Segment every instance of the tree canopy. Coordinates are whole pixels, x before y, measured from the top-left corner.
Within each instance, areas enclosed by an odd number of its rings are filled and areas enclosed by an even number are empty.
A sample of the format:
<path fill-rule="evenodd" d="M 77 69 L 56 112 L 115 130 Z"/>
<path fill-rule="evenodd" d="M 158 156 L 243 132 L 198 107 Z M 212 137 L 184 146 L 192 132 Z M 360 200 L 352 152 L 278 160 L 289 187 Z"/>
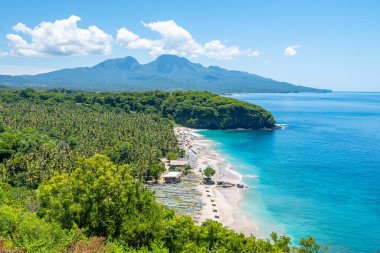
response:
<path fill-rule="evenodd" d="M 129 245 L 134 246 L 148 245 L 153 242 L 155 237 L 160 238 L 164 235 L 155 235 L 162 233 L 162 229 L 165 225 L 165 218 L 174 214 L 156 202 L 152 192 L 145 189 L 141 182 L 133 180 L 130 167 L 126 165 L 116 166 L 107 156 L 96 155 L 88 159 L 81 159 L 78 163 L 78 167 L 71 174 L 65 173 L 54 176 L 48 181 L 40 185 L 37 192 L 41 207 L 38 212 L 40 216 L 59 223 L 66 229 L 71 229 L 77 226 L 84 229 L 86 236 L 98 236 L 121 239 Z"/>
<path fill-rule="evenodd" d="M 203 174 L 208 178 L 209 178 L 215 175 L 216 172 L 215 169 L 210 166 L 208 166 L 203 170 Z"/>
<path fill-rule="evenodd" d="M 134 112 L 153 113 L 170 119 L 181 125 L 196 128 L 219 129 L 232 129 L 241 128 L 252 129 L 271 128 L 275 127 L 275 121 L 271 113 L 259 106 L 246 102 L 231 98 L 225 97 L 202 91 L 180 91 L 168 92 L 158 91 L 136 92 L 119 92 L 109 93 L 85 92 L 60 89 L 53 89 L 48 91 L 28 89 L 22 90 L 2 90 L 0 93 L 0 99 L 5 102 L 26 101 L 41 102 L 45 104 L 64 103 L 94 105 L 112 109 L 118 112 Z"/>
<path fill-rule="evenodd" d="M 323 248 L 311 237 L 302 240 L 299 247 L 292 247 L 289 236 L 272 234 L 269 239 L 260 239 L 235 232 L 214 221 L 207 221 L 198 226 L 190 217 L 179 216 L 167 207 L 156 202 L 155 194 L 146 187 L 145 180 L 157 179 L 164 168 L 159 164 L 159 158 L 183 156 L 183 151 L 179 150 L 173 129 L 173 122 L 197 122 L 196 126 L 203 126 L 215 121 L 217 126 L 230 126 L 232 118 L 218 112 L 219 108 L 234 106 L 234 100 L 219 98 L 209 93 L 184 92 L 108 93 L 86 93 L 66 90 L 38 91 L 29 89 L 17 91 L 0 89 L 0 251 L 29 252 L 134 252 L 139 253 L 178 252 L 259 252 L 323 252 Z M 182 105 L 190 103 L 216 109 L 216 114 L 207 120 L 208 114 L 192 108 L 192 116 L 188 119 Z M 271 115 L 267 114 L 268 120 L 258 124 L 275 123 Z M 183 109 L 169 108 L 173 105 Z M 185 102 L 188 98 L 196 102 Z M 173 104 L 166 102 L 173 98 Z M 266 111 L 259 109 L 264 115 Z"/>
<path fill-rule="evenodd" d="M 19 186 L 23 185 L 32 188 L 36 188 L 40 182 L 49 178 L 56 172 L 70 172 L 75 168 L 75 164 L 80 157 L 90 157 L 96 154 L 106 155 L 114 162 L 118 164 L 131 164 L 133 174 L 140 178 L 149 178 L 150 174 L 150 168 L 158 162 L 158 158 L 169 152 L 174 153 L 178 151 L 177 142 L 172 129 L 172 124 L 167 120 L 155 115 L 132 114 L 83 105 L 57 103 L 53 104 L 36 104 L 26 101 L 10 103 L 3 103 L 0 112 L 0 120 L 5 128 L 0 133 L 0 178 L 14 186 Z"/>

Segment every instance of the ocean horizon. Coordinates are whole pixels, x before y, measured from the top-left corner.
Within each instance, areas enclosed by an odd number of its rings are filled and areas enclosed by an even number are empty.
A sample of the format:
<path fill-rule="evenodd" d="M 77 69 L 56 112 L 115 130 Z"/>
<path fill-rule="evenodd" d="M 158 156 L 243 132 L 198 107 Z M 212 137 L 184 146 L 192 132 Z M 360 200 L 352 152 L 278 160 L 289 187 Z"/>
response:
<path fill-rule="evenodd" d="M 216 143 L 215 147 L 233 166 L 234 170 L 240 174 L 243 182 L 250 187 L 245 192 L 241 207 L 246 214 L 260 229 L 258 236 L 268 235 L 272 231 L 291 236 L 295 244 L 303 237 L 311 235 L 319 242 L 328 245 L 332 252 L 360 252 L 367 253 L 380 251 L 380 151 L 378 147 L 380 140 L 380 93 L 340 92 L 333 93 L 261 94 L 233 94 L 231 97 L 259 105 L 271 111 L 283 129 L 274 131 L 258 131 L 244 130 L 234 131 L 206 130 L 199 132 Z"/>

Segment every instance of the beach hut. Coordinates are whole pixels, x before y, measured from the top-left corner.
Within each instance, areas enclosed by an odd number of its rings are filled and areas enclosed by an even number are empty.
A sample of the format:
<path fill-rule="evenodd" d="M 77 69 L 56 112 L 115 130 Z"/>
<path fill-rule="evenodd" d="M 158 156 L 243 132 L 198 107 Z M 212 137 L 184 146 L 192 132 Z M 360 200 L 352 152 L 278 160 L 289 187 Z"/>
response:
<path fill-rule="evenodd" d="M 171 169 L 176 168 L 182 168 L 186 167 L 187 164 L 188 166 L 189 162 L 185 160 L 170 160 L 169 164 L 169 168 Z"/>
<path fill-rule="evenodd" d="M 177 183 L 179 182 L 182 175 L 182 172 L 177 172 L 173 171 L 171 172 L 170 172 L 164 175 L 163 178 L 165 182 L 166 183 Z"/>

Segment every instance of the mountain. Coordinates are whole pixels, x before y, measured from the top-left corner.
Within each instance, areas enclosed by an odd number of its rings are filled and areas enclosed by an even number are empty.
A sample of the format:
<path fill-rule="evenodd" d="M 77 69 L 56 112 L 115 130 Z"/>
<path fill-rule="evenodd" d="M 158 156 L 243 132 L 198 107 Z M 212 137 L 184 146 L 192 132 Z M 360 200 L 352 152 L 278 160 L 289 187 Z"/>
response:
<path fill-rule="evenodd" d="M 0 85 L 30 87 L 44 87 L 51 88 L 56 87 L 89 90 L 100 90 L 104 91 L 121 90 L 128 90 L 132 91 L 143 90 L 207 90 L 215 93 L 274 92 L 328 92 L 331 90 L 326 90 L 294 85 L 289 83 L 276 81 L 272 79 L 263 77 L 245 72 L 229 70 L 214 66 L 205 67 L 200 64 L 192 62 L 185 58 L 172 55 L 161 55 L 155 60 L 146 64 L 141 64 L 134 58 L 129 56 L 124 58 L 106 60 L 92 67 L 82 67 L 70 69 L 64 69 L 42 74 L 34 75 L 24 75 L 18 76 L 0 75 Z"/>

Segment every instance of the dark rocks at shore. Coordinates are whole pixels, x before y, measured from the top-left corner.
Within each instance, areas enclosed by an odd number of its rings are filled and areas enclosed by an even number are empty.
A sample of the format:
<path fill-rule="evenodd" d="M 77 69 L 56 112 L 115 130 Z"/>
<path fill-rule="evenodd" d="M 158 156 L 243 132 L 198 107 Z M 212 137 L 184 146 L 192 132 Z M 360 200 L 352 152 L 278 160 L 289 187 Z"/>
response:
<path fill-rule="evenodd" d="M 228 182 L 222 181 L 218 181 L 217 183 L 217 187 L 218 186 L 225 188 L 229 188 L 237 186 L 235 187 L 239 188 L 248 188 L 248 186 L 246 186 L 243 184 L 235 184 Z"/>
<path fill-rule="evenodd" d="M 275 124 L 275 126 L 271 128 L 264 127 L 259 130 L 266 131 L 279 130 L 284 129 L 284 127 L 280 125 Z"/>

